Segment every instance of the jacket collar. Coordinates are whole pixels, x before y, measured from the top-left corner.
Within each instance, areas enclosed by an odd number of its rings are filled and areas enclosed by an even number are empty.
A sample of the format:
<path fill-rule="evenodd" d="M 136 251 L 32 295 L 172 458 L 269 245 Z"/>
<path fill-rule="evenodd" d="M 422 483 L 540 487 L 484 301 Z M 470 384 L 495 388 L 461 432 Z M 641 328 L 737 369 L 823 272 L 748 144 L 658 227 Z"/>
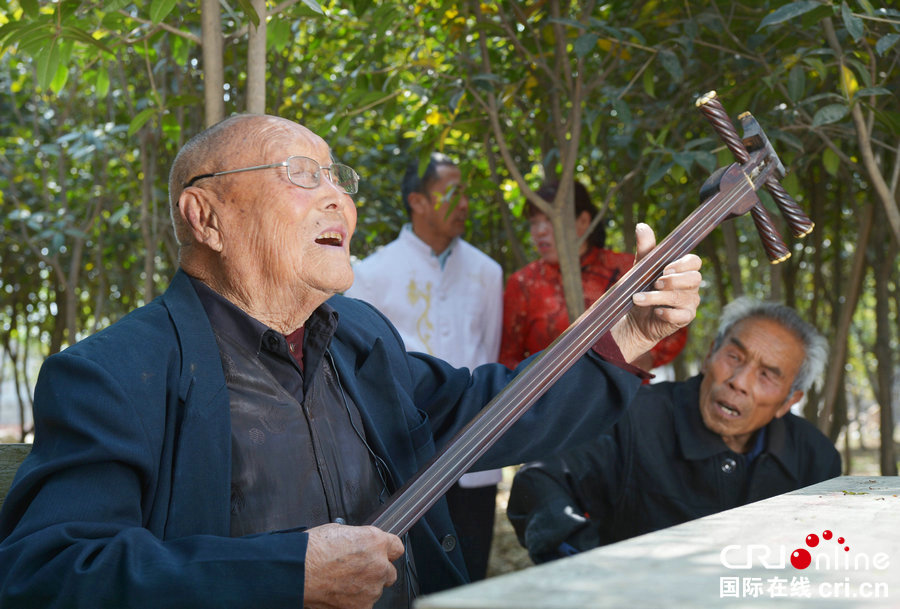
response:
<path fill-rule="evenodd" d="M 398 235 L 398 239 L 406 244 L 409 248 L 413 249 L 420 258 L 428 260 L 433 260 L 443 270 L 447 261 L 454 250 L 461 241 L 461 237 L 455 237 L 441 254 L 436 254 L 429 244 L 423 241 L 414 231 L 411 223 L 406 223 Z"/>
<path fill-rule="evenodd" d="M 216 367 L 213 363 L 221 363 L 219 351 L 210 323 L 199 298 L 190 281 L 189 276 L 180 268 L 174 276 L 168 288 L 161 298 L 175 327 L 181 349 L 182 357 L 179 390 L 179 397 L 186 401 L 193 385 L 197 383 L 205 386 L 194 388 L 198 394 L 208 396 L 208 400 L 212 402 L 218 391 L 225 389 L 225 380 L 220 365 Z M 212 364 L 214 370 L 209 374 L 199 374 L 198 371 L 207 370 Z"/>
<path fill-rule="evenodd" d="M 710 431 L 703 422 L 699 407 L 699 393 L 703 375 L 700 374 L 686 381 L 673 397 L 676 412 L 685 416 L 674 416 L 675 431 L 682 456 L 685 460 L 703 460 L 722 453 L 731 452 L 720 436 Z M 786 418 L 796 416 L 789 413 L 784 417 L 772 420 L 765 428 L 766 432 L 765 444 L 761 454 L 766 454 L 776 459 L 789 474 L 798 479 L 799 465 L 796 450 L 792 450 L 788 445 Z"/>

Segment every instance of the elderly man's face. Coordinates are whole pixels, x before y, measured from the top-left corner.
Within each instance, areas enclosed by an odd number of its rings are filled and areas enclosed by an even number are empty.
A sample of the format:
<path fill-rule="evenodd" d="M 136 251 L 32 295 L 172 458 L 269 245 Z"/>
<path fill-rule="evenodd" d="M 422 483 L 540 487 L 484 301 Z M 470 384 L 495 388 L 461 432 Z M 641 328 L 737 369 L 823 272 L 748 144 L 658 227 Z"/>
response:
<path fill-rule="evenodd" d="M 348 194 L 330 182 L 325 171 L 321 173 L 319 186 L 312 189 L 300 188 L 288 179 L 286 169 L 279 168 L 252 173 L 232 175 L 231 208 L 230 218 L 231 222 L 232 255 L 252 257 L 255 270 L 262 282 L 294 290 L 300 299 L 311 291 L 327 295 L 346 290 L 352 282 L 349 247 L 357 218 L 356 205 Z M 262 154 L 248 151 L 245 160 L 248 164 L 277 163 L 292 155 L 308 156 L 325 168 L 331 165 L 330 150 L 324 140 L 300 125 L 284 121 L 290 134 L 286 137 L 282 131 L 274 135 Z"/>
<path fill-rule="evenodd" d="M 728 447 L 739 453 L 747 452 L 756 431 L 767 424 L 774 418 L 784 416 L 803 395 L 802 391 L 791 392 L 791 387 L 805 355 L 804 347 L 796 335 L 775 321 L 763 318 L 749 318 L 735 324 L 718 350 L 708 355 L 703 368 L 704 376 L 700 390 L 700 412 L 706 427 L 721 436 Z"/>

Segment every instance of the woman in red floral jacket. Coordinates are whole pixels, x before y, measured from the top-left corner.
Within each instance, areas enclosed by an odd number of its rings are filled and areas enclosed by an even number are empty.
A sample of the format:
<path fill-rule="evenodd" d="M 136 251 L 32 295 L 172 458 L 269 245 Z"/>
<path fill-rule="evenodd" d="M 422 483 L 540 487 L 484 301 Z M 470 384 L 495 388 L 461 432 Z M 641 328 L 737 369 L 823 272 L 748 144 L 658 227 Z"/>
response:
<path fill-rule="evenodd" d="M 546 347 L 570 325 L 552 226 L 547 216 L 530 203 L 528 209 L 532 239 L 541 257 L 511 275 L 507 283 L 504 295 L 503 330 L 499 361 L 511 368 L 528 356 Z M 634 256 L 605 249 L 605 227 L 601 221 L 581 246 L 580 257 L 585 307 L 589 306 L 634 265 Z M 663 365 L 673 360 L 683 348 L 687 339 L 686 326 L 660 342 L 650 351 L 632 363 L 646 370 Z M 575 182 L 576 233 L 580 238 L 590 225 L 597 212 L 583 184 Z M 555 182 L 542 186 L 537 193 L 546 200 L 554 200 L 557 189 Z"/>

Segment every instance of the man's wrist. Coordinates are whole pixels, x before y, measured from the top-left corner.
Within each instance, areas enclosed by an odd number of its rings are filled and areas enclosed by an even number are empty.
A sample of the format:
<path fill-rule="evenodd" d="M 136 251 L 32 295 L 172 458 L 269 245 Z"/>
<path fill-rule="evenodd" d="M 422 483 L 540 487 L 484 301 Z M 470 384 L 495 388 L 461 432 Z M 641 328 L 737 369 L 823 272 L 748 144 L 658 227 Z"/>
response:
<path fill-rule="evenodd" d="M 618 343 L 614 337 L 612 331 L 603 334 L 592 347 L 592 350 L 603 360 L 635 375 L 644 380 L 653 378 L 653 375 L 637 366 L 630 364 L 626 359 Z"/>

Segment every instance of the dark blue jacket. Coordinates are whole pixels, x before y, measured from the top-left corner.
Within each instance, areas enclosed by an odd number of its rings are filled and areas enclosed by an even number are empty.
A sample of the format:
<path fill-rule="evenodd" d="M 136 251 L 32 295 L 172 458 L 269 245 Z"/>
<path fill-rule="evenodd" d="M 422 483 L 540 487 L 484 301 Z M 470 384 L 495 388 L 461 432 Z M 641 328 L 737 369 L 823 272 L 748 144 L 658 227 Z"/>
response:
<path fill-rule="evenodd" d="M 21 467 L 0 514 L 0 608 L 81 607 L 227 609 L 301 607 L 307 535 L 300 528 L 238 538 L 229 538 L 229 506 L 231 473 L 229 400 L 216 341 L 200 302 L 186 275 L 179 271 L 164 295 L 95 335 L 45 360 L 35 391 L 36 436 L 32 452 Z M 370 305 L 338 295 L 327 302 L 341 317 L 330 349 L 345 390 L 359 408 L 371 448 L 386 461 L 394 480 L 401 484 L 415 472 L 514 376 L 502 365 L 483 366 L 471 373 L 422 354 L 407 354 L 393 326 Z M 585 439 L 614 422 L 639 387 L 639 379 L 588 354 L 480 460 L 478 468 L 492 468 L 536 458 L 564 444 Z M 422 591 L 431 592 L 465 582 L 465 571 L 458 547 L 446 553 L 440 542 L 454 532 L 443 499 L 409 533 Z"/>
<path fill-rule="evenodd" d="M 612 432 L 538 462 L 528 464 L 518 471 L 510 494 L 507 513 L 521 542 L 536 563 L 559 557 L 560 543 L 569 552 L 611 543 L 794 490 L 840 475 L 841 457 L 831 442 L 809 422 L 790 413 L 767 424 L 760 452 L 752 460 L 729 449 L 720 436 L 705 427 L 698 407 L 702 374 L 683 382 L 666 382 L 642 387 L 624 417 L 613 427 Z"/>

